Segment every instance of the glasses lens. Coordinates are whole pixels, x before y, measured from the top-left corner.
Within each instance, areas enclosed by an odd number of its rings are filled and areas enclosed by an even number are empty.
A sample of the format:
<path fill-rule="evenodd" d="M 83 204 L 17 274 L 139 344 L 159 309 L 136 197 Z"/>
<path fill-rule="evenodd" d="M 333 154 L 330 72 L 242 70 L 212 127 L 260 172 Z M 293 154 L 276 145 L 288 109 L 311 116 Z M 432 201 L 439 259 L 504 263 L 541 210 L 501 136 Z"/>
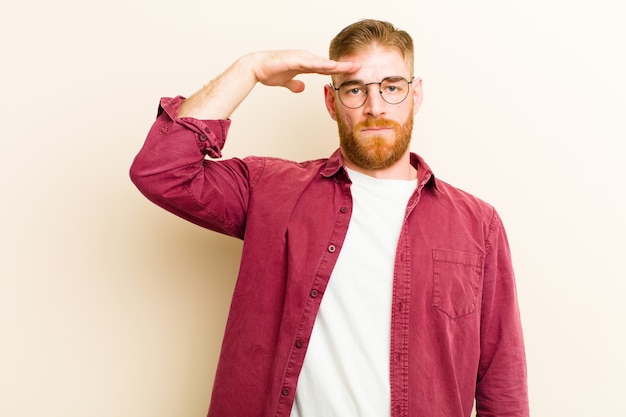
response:
<path fill-rule="evenodd" d="M 340 100 L 346 107 L 351 108 L 357 108 L 362 106 L 365 102 L 367 98 L 367 86 L 362 83 L 348 83 L 340 86 L 338 91 Z"/>
<path fill-rule="evenodd" d="M 383 98 L 387 103 L 392 104 L 398 104 L 405 100 L 408 95 L 409 91 L 409 83 L 405 78 L 394 77 L 381 81 L 381 94 Z"/>

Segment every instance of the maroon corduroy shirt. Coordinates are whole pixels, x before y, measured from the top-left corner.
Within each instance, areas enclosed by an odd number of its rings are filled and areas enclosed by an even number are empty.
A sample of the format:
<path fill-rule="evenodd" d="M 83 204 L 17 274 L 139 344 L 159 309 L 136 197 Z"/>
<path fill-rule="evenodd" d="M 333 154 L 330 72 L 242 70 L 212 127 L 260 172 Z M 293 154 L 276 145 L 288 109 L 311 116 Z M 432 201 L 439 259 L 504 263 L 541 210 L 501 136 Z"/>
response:
<path fill-rule="evenodd" d="M 350 183 L 339 150 L 327 159 L 297 163 L 275 158 L 253 157 L 215 161 L 204 157 L 220 158 L 230 120 L 204 121 L 177 117 L 182 97 L 161 100 L 158 117 L 131 168 L 131 179 L 148 199 L 165 209 L 200 226 L 244 240 L 240 270 L 233 297 L 214 385 L 209 416 L 221 417 L 262 416 L 289 417 L 295 394 L 297 382 L 319 306 L 346 234 L 352 210 Z M 418 185 L 407 207 L 396 254 L 393 289 L 390 356 L 391 416 L 469 417 L 475 399 L 480 417 L 496 416 L 523 417 L 528 415 L 525 355 L 513 271 L 505 230 L 492 206 L 436 178 L 419 156 L 412 154 L 411 162 L 418 170 Z"/>

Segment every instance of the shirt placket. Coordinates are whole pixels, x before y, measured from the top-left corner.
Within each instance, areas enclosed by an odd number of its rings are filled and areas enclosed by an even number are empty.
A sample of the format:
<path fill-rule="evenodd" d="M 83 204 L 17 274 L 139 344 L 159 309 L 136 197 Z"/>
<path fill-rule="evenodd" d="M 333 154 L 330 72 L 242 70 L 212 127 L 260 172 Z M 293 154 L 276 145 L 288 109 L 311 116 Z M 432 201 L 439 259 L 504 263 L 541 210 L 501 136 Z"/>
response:
<path fill-rule="evenodd" d="M 409 415 L 408 405 L 409 369 L 409 331 L 410 309 L 411 279 L 412 274 L 411 267 L 411 260 L 412 256 L 409 231 L 409 218 L 420 200 L 421 192 L 427 181 L 423 179 L 409 201 L 398 244 L 395 261 L 392 300 L 390 359 L 390 375 L 391 417 L 405 417 Z"/>
<path fill-rule="evenodd" d="M 391 329 L 390 364 L 391 417 L 404 417 L 408 415 L 408 403 L 409 341 L 409 317 L 410 305 L 409 301 L 411 284 L 410 275 L 410 256 L 407 226 L 405 221 L 400 236 L 394 271 L 394 278 L 392 300 Z"/>
<path fill-rule="evenodd" d="M 297 381 L 304 362 L 306 351 L 312 332 L 316 317 L 320 307 L 323 294 L 329 282 L 330 276 L 338 258 L 340 249 L 346 236 L 349 223 L 352 212 L 352 199 L 349 190 L 350 184 L 334 178 L 335 184 L 342 188 L 341 199 L 334 227 L 318 269 L 309 291 L 296 336 L 292 346 L 285 374 L 283 378 L 278 406 L 275 415 L 279 417 L 289 417 L 295 397 Z"/>

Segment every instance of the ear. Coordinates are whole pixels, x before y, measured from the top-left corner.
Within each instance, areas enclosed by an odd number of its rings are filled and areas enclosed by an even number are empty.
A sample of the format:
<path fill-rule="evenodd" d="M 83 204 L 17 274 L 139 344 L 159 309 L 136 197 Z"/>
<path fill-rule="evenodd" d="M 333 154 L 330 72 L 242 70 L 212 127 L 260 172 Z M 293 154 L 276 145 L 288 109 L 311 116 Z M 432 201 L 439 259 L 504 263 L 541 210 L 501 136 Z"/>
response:
<path fill-rule="evenodd" d="M 324 90 L 325 104 L 328 112 L 331 118 L 336 121 L 337 119 L 335 107 L 335 99 L 336 97 L 334 88 L 328 84 L 324 86 Z"/>
<path fill-rule="evenodd" d="M 421 106 L 423 98 L 422 79 L 418 77 L 416 77 L 413 81 L 412 85 L 413 89 L 414 113 L 415 114 L 418 112 Z"/>

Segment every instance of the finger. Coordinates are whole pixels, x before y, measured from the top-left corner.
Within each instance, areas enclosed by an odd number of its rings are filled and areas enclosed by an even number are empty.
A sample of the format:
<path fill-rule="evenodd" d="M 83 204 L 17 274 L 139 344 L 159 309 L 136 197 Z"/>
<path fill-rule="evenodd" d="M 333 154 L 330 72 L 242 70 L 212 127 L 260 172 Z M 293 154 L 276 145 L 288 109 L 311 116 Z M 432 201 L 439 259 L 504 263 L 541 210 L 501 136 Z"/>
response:
<path fill-rule="evenodd" d="M 346 61 L 340 61 L 332 60 L 322 56 L 313 54 L 305 50 L 292 51 L 293 53 L 292 58 L 294 58 L 294 63 L 290 65 L 291 69 L 302 73 L 315 73 L 327 75 L 350 72 L 354 72 L 361 68 L 361 63 Z"/>
<path fill-rule="evenodd" d="M 283 85 L 291 91 L 295 93 L 299 93 L 303 92 L 305 88 L 305 84 L 301 81 L 296 79 L 292 79 Z"/>
<path fill-rule="evenodd" d="M 327 60 L 316 68 L 315 72 L 322 74 L 329 75 L 343 73 L 349 73 L 358 71 L 362 67 L 361 63 L 356 62 L 344 61 L 337 61 Z"/>
<path fill-rule="evenodd" d="M 362 66 L 362 64 L 357 62 L 344 61 L 342 62 L 337 62 L 337 65 L 335 69 L 336 73 L 349 73 L 358 71 Z"/>

